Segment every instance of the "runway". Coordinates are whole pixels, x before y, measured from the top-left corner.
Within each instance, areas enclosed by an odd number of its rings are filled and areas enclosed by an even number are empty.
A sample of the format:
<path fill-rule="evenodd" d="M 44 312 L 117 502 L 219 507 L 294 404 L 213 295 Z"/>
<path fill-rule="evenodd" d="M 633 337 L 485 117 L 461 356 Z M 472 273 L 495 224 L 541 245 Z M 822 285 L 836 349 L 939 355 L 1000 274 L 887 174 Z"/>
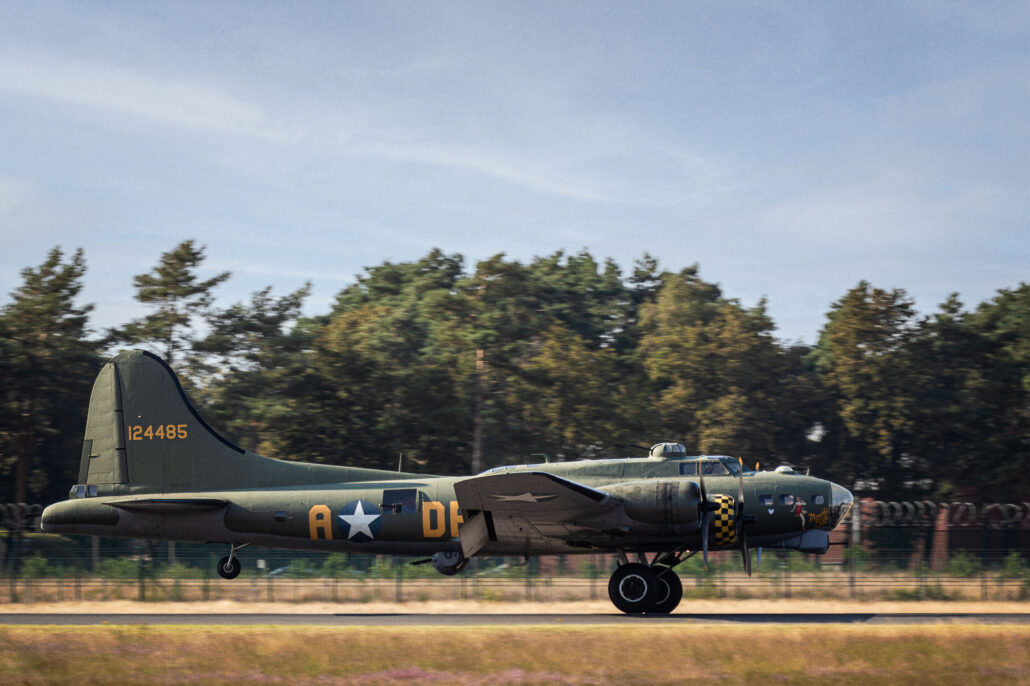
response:
<path fill-rule="evenodd" d="M 103 625 L 222 625 L 245 626 L 265 625 L 280 626 L 451 626 L 455 627 L 535 625 L 556 626 L 609 625 L 664 625 L 673 626 L 690 624 L 814 624 L 917 625 L 941 624 L 1030 625 L 1030 613 L 955 613 L 732 613 L 674 614 L 666 616 L 631 616 L 618 613 L 605 614 L 445 614 L 371 613 L 300 614 L 270 613 L 22 613 L 0 614 L 0 626 L 15 625 L 98 626 Z"/>

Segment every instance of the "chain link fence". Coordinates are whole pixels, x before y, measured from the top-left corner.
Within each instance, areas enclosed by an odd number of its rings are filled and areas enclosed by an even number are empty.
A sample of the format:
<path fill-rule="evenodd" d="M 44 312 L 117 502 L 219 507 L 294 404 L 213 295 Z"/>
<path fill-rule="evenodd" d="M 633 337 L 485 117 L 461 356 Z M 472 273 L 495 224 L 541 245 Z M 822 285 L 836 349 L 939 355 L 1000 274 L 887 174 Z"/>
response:
<path fill-rule="evenodd" d="M 443 578 L 428 564 L 412 565 L 409 558 L 334 553 L 326 554 L 248 547 L 237 553 L 244 565 L 240 578 L 227 582 L 215 572 L 216 561 L 229 552 L 225 546 L 45 535 L 38 531 L 39 506 L 0 506 L 0 604 L 13 603 L 130 600 L 150 601 L 325 602 L 357 603 L 468 600 L 561 602 L 607 599 L 607 579 L 617 563 L 614 555 L 544 556 L 521 566 L 516 558 L 475 558 L 461 575 Z M 739 550 L 714 552 L 707 571 L 697 555 L 676 568 L 683 581 L 685 600 L 704 598 L 789 598 L 885 600 L 1030 600 L 1030 528 L 1027 517 L 1030 505 L 908 504 L 865 500 L 834 534 L 830 551 L 822 556 L 766 549 L 751 579 L 743 573 Z"/>

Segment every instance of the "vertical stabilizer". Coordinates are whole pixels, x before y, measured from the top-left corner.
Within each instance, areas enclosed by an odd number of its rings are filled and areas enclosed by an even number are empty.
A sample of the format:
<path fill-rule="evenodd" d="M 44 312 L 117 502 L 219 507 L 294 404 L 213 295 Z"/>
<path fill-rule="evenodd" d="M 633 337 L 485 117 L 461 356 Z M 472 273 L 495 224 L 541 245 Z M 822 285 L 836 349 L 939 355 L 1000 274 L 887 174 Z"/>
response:
<path fill-rule="evenodd" d="M 239 448 L 213 430 L 200 416 L 187 397 L 173 371 L 163 360 L 148 352 L 137 350 L 120 354 L 108 362 L 99 374 L 92 391 L 82 454 L 79 484 L 98 485 L 100 492 L 160 493 L 335 483 L 362 480 L 392 480 L 409 478 L 417 475 L 349 467 L 284 461 L 264 458 Z"/>

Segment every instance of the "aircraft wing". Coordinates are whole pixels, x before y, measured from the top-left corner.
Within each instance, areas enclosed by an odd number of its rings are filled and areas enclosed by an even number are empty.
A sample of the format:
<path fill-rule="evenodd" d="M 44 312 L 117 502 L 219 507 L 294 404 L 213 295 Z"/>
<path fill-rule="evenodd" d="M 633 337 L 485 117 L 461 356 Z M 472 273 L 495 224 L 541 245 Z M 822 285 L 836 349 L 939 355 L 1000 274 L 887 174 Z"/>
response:
<path fill-rule="evenodd" d="M 558 553 L 568 548 L 567 540 L 585 528 L 591 528 L 589 522 L 609 513 L 621 503 L 605 492 L 549 473 L 518 471 L 472 477 L 455 483 L 454 488 L 459 506 L 467 518 L 458 531 L 466 558 L 492 541 L 512 550 L 528 546 L 530 542 L 550 544 Z"/>

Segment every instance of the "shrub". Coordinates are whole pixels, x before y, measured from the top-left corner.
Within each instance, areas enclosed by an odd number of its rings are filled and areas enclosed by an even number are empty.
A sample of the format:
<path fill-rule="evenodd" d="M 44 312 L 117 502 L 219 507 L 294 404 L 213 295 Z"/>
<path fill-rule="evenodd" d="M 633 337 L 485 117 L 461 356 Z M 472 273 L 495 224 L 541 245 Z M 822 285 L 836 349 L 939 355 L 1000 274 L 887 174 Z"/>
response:
<path fill-rule="evenodd" d="M 50 576 L 49 564 L 40 551 L 36 551 L 33 555 L 22 563 L 21 572 L 23 577 L 31 579 L 41 578 L 46 576 Z"/>
<path fill-rule="evenodd" d="M 125 579 L 136 578 L 139 573 L 139 560 L 128 558 L 109 558 L 100 561 L 99 572 L 102 577 L 118 579 Z"/>
<path fill-rule="evenodd" d="M 972 577 L 979 573 L 982 568 L 982 564 L 979 559 L 964 551 L 960 551 L 951 556 L 945 568 L 945 573 L 952 576 L 966 578 Z"/>
<path fill-rule="evenodd" d="M 1015 579 L 1020 578 L 1026 575 L 1026 565 L 1020 553 L 1013 551 L 1007 555 L 1002 564 L 1000 571 L 1000 577 L 1008 579 Z"/>

